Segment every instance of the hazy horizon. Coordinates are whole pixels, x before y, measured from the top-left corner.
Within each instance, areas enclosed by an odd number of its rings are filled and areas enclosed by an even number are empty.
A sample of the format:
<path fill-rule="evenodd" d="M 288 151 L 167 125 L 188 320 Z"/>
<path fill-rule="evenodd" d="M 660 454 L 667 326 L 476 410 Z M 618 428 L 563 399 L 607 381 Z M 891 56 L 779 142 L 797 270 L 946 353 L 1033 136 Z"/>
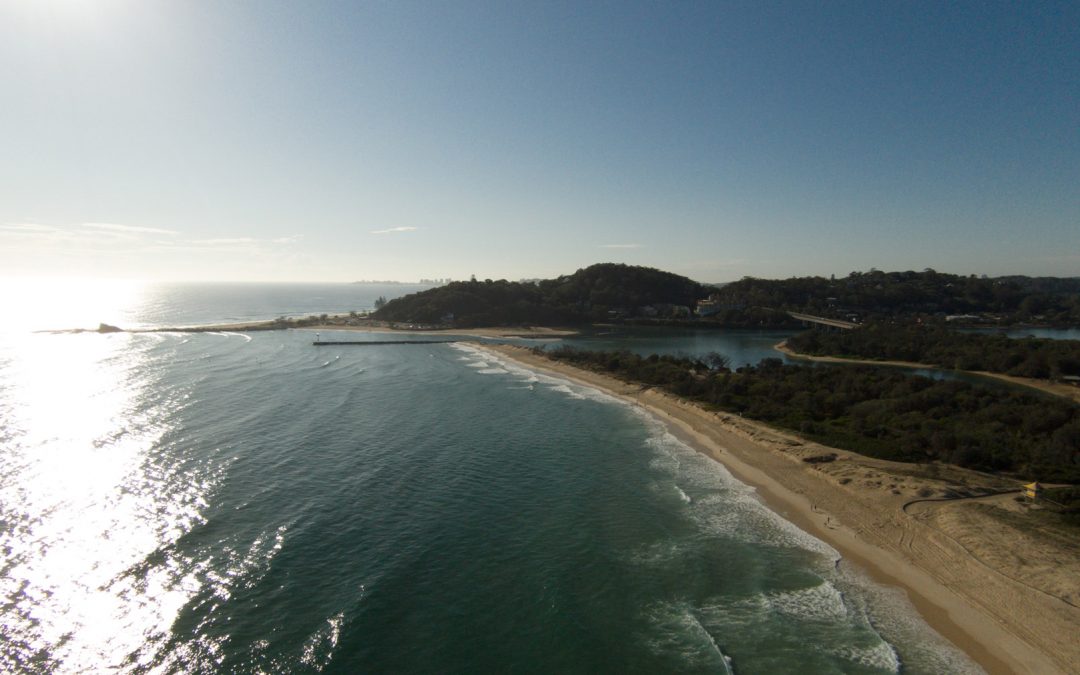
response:
<path fill-rule="evenodd" d="M 453 282 L 469 281 L 472 276 L 481 281 L 486 279 L 521 282 L 551 279 L 571 275 L 589 264 L 575 269 L 557 273 L 547 277 L 483 277 L 474 274 L 468 277 L 435 279 L 428 277 L 393 280 L 360 279 L 342 280 L 308 279 L 206 279 L 113 277 L 107 276 L 96 277 L 76 276 L 60 274 L 8 276 L 0 274 L 0 282 L 18 285 L 22 284 L 31 285 L 38 282 L 46 282 L 59 288 L 66 284 L 81 283 L 98 283 L 106 285 L 129 284 L 227 285 L 270 285 L 274 284 L 291 285 L 344 285 L 357 284 L 378 286 L 383 285 L 406 286 L 435 286 Z M 753 278 L 775 280 L 812 277 L 827 278 L 831 276 L 841 279 L 853 274 L 862 274 L 878 271 L 885 273 L 921 272 L 931 268 L 909 269 L 885 269 L 870 268 L 862 270 L 853 270 L 843 273 L 792 275 L 769 277 L 753 275 L 727 279 L 708 279 L 689 276 L 691 280 L 707 285 L 723 285 L 736 282 L 744 278 Z M 1009 274 L 1002 275 L 966 274 L 944 269 L 935 269 L 937 273 L 961 276 L 976 276 L 994 278 L 1020 276 L 1035 277 L 1080 278 L 1080 273 L 1065 275 Z M 641 265 L 667 272 L 672 271 L 652 265 Z"/>
<path fill-rule="evenodd" d="M 365 279 L 551 278 L 605 260 L 654 267 L 706 282 L 932 268 L 953 274 L 1079 276 L 1080 265 L 1080 6 L 1069 2 L 848 4 L 689 3 L 665 6 L 636 3 L 449 4 L 263 3 L 0 0 L 0 147 L 0 263 L 6 276 L 178 281 L 349 282 Z"/>

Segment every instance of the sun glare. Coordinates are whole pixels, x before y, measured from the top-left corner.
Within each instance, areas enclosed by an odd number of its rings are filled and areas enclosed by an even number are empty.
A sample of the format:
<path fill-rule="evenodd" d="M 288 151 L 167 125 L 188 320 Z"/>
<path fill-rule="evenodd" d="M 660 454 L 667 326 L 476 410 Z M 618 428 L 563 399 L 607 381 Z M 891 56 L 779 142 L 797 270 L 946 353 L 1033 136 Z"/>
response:
<path fill-rule="evenodd" d="M 141 579 L 127 574 L 135 565 L 176 536 L 175 532 L 198 515 L 196 509 L 161 503 L 161 484 L 149 453 L 170 426 L 156 414 L 139 414 L 153 394 L 141 363 L 146 355 L 131 343 L 159 337 L 127 335 L 26 335 L 5 341 L 0 349 L 5 378 L 0 396 L 4 425 L 16 438 L 0 452 L 0 466 L 7 481 L 0 486 L 0 504 L 17 505 L 22 515 L 12 537 L 0 535 L 0 546 L 10 553 L 0 589 L 9 600 L 4 637 L 17 635 L 21 641 L 9 651 L 31 660 L 36 653 L 46 653 L 69 669 L 119 670 L 120 660 L 144 647 L 147 642 L 166 632 L 192 591 L 166 569 Z M 30 292 L 15 298 L 24 320 L 57 315 L 72 321 L 76 310 L 98 313 L 121 304 L 129 297 L 127 284 L 57 282 L 50 284 L 37 281 Z"/>
<path fill-rule="evenodd" d="M 49 42 L 85 35 L 109 33 L 122 29 L 130 15 L 131 0 L 14 0 L 14 2 L 0 2 L 0 20 L 4 20 L 6 14 L 25 30 L 31 32 L 36 38 Z"/>
<path fill-rule="evenodd" d="M 0 317 L 0 332 L 18 332 L 48 330 L 95 329 L 102 323 L 123 326 L 130 321 L 132 311 L 142 296 L 144 283 L 136 281 L 104 280 L 76 278 L 21 278 L 0 280 L 0 286 L 7 301 L 6 311 Z"/>

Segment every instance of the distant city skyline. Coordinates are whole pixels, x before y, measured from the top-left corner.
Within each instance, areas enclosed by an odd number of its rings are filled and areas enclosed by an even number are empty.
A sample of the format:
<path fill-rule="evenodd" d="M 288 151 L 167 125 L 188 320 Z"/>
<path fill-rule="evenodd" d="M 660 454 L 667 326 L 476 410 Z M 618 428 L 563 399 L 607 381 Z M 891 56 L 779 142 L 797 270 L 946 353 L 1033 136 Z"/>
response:
<path fill-rule="evenodd" d="M 229 281 L 329 281 L 555 277 L 601 261 L 648 265 L 707 282 L 932 268 L 954 274 L 1080 276 L 1080 5 L 1074 2 L 759 3 L 497 2 L 419 3 L 0 0 L 0 276 Z"/>

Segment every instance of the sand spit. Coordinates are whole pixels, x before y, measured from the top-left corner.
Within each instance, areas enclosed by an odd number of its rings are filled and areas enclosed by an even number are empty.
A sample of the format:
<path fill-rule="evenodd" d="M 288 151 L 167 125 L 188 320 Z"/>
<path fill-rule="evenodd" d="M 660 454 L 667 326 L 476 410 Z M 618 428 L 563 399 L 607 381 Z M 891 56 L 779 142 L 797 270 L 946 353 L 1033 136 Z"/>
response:
<path fill-rule="evenodd" d="M 1015 501 L 1014 482 L 949 466 L 920 466 L 879 460 L 819 445 L 731 414 L 713 412 L 663 392 L 557 362 L 522 347 L 503 345 L 482 346 L 531 368 L 548 371 L 643 406 L 694 447 L 724 464 L 737 478 L 755 487 L 766 505 L 840 551 L 846 563 L 854 564 L 882 583 L 902 587 L 927 622 L 991 673 L 1080 673 L 1080 544 L 1073 533 L 1054 529 L 1029 516 L 1026 506 Z M 836 460 L 816 463 L 804 460 L 835 452 Z M 967 499 L 940 501 L 923 500 L 967 494 Z"/>

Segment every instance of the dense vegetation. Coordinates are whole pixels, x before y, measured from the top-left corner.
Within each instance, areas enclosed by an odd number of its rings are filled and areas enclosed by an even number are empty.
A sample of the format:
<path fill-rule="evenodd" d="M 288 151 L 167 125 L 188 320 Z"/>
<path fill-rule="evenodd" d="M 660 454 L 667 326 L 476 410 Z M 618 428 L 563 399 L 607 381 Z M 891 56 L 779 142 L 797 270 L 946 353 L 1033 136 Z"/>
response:
<path fill-rule="evenodd" d="M 952 381 L 939 381 L 869 366 L 818 367 L 783 364 L 779 359 L 765 359 L 758 365 L 729 372 L 722 358 L 695 359 L 655 355 L 644 357 L 628 352 L 597 352 L 564 347 L 544 354 L 575 365 L 611 374 L 623 379 L 661 387 L 675 394 L 710 406 L 790 429 L 824 444 L 890 460 L 917 462 L 937 460 L 985 471 L 1013 473 L 1024 479 L 1080 483 L 1080 407 L 1064 400 Z"/>
<path fill-rule="evenodd" d="M 778 280 L 748 278 L 723 286 L 715 294 L 724 306 L 736 311 L 764 307 L 842 318 L 855 314 L 861 319 L 919 315 L 932 316 L 975 314 L 1004 323 L 1034 322 L 1055 325 L 1080 325 L 1080 278 L 1035 278 L 1019 276 L 992 278 L 946 274 L 927 269 L 922 272 L 854 272 L 844 278 L 807 277 Z"/>
<path fill-rule="evenodd" d="M 426 323 L 448 323 L 459 326 L 542 324 L 573 324 L 637 316 L 649 305 L 659 315 L 671 314 L 676 306 L 690 312 L 698 300 L 707 296 L 710 289 L 685 277 L 650 268 L 615 264 L 598 264 L 555 279 L 536 282 L 482 281 L 456 282 L 390 301 L 374 313 L 375 320 Z"/>
<path fill-rule="evenodd" d="M 978 315 L 973 321 L 1004 323 L 1034 322 L 1053 325 L 1080 325 L 1080 278 L 967 277 L 926 270 L 919 272 L 854 272 L 842 279 L 809 277 L 774 280 L 749 278 L 719 287 L 705 286 L 687 278 L 651 268 L 608 263 L 590 266 L 573 274 L 536 282 L 482 281 L 456 282 L 394 300 L 378 308 L 374 318 L 387 321 L 465 326 L 520 324 L 575 324 L 609 320 L 751 327 L 796 325 L 786 312 L 797 311 L 838 318 L 857 317 L 860 321 L 915 316 L 943 319 L 947 315 Z M 707 319 L 696 319 L 690 314 L 705 297 L 711 297 Z"/>
<path fill-rule="evenodd" d="M 1034 323 L 1053 325 L 1080 325 L 1080 278 L 981 277 L 946 274 L 927 269 L 922 272 L 854 272 L 842 279 L 811 277 L 771 280 L 748 278 L 722 286 L 706 286 L 684 277 L 650 268 L 607 263 L 594 265 L 557 279 L 523 282 L 499 280 L 456 282 L 400 298 L 378 307 L 373 318 L 382 321 L 460 326 L 543 324 L 578 324 L 602 321 L 733 327 L 789 327 L 799 325 L 787 313 L 793 311 L 864 322 L 885 319 L 943 321 L 947 315 L 971 315 L 968 321 L 999 324 Z M 696 317 L 695 310 L 706 297 L 708 302 L 701 305 L 703 318 Z"/>
<path fill-rule="evenodd" d="M 1029 338 L 1015 339 L 1000 335 L 965 333 L 948 330 L 942 327 L 881 325 L 865 325 L 856 330 L 832 332 L 810 330 L 788 339 L 788 346 L 799 353 L 868 359 L 914 361 L 944 368 L 995 372 L 1018 376 L 1052 380 L 1071 375 L 1080 376 L 1080 341 Z"/>

